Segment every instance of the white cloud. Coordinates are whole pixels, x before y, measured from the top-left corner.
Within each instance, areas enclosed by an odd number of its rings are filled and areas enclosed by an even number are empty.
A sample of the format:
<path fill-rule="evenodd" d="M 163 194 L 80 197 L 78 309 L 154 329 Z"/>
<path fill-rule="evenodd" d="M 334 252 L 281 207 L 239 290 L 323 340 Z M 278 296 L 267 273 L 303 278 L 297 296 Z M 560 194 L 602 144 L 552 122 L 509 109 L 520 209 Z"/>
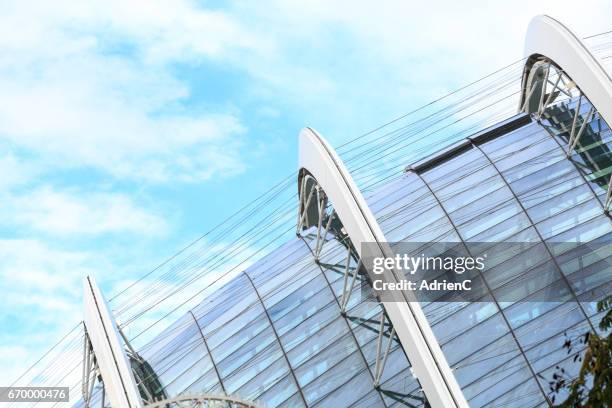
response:
<path fill-rule="evenodd" d="M 39 239 L 0 239 L 0 283 L 0 324 L 3 329 L 0 333 L 0 384 L 6 385 L 10 384 L 71 329 L 82 319 L 82 280 L 87 275 L 97 276 L 98 281 L 108 281 L 121 274 L 122 266 L 113 265 L 110 254 L 97 251 L 67 249 Z M 50 364 L 50 358 L 59 359 L 38 380 L 48 379 L 45 385 L 62 386 L 71 385 L 80 378 L 80 370 L 59 382 L 72 364 L 82 359 L 82 342 L 77 339 L 82 333 L 80 327 L 49 356 L 39 363 L 18 385 L 25 385 Z"/>
<path fill-rule="evenodd" d="M 3 261 L 0 265 L 0 275 L 4 293 L 2 301 L 6 302 L 8 297 L 14 297 L 7 305 L 14 303 L 19 305 L 32 304 L 44 307 L 44 303 L 40 303 L 35 294 L 48 295 L 57 295 L 57 302 L 50 303 L 63 309 L 62 294 L 78 297 L 80 296 L 80 279 L 98 269 L 102 264 L 91 253 L 66 250 L 54 248 L 38 240 L 32 239 L 1 239 L 0 244 L 0 257 Z M 18 299 L 24 292 L 31 293 L 33 297 Z M 46 317 L 40 316 L 41 320 Z"/>
<path fill-rule="evenodd" d="M 118 193 L 83 192 L 75 193 L 64 191 L 56 191 L 48 187 L 30 191 L 24 195 L 6 195 L 0 202 L 0 225 L 4 224 L 20 230 L 51 235 L 56 237 L 75 236 L 83 237 L 107 234 L 134 234 L 144 236 L 159 236 L 167 231 L 168 226 L 162 216 L 150 210 L 144 209 L 135 204 L 130 196 Z"/>
<path fill-rule="evenodd" d="M 155 4 L 131 2 L 99 3 L 65 1 L 51 5 L 17 2 L 3 6 L 0 20 L 0 139 L 40 155 L 39 163 L 59 168 L 84 167 L 99 169 L 116 177 L 157 182 L 183 181 L 190 182 L 235 174 L 244 170 L 244 163 L 240 158 L 244 144 L 241 138 L 246 128 L 234 114 L 218 111 L 207 111 L 195 104 L 187 111 L 182 105 L 190 95 L 189 89 L 168 64 L 193 58 L 219 58 L 230 46 L 250 48 L 252 40 L 220 12 L 199 11 L 187 2 L 159 2 Z"/>
<path fill-rule="evenodd" d="M 0 319 L 3 329 L 0 337 L 0 383 L 9 385 L 15 378 L 15 374 L 21 374 L 25 368 L 27 363 L 35 361 L 50 344 L 64 335 L 67 330 L 81 320 L 80 312 L 81 294 L 81 277 L 105 266 L 102 261 L 89 253 L 66 250 L 55 248 L 35 239 L 0 239 L 0 290 L 2 294 L 0 301 Z M 15 353 L 12 362 L 10 358 L 11 350 Z"/>
<path fill-rule="evenodd" d="M 40 172 L 40 168 L 32 163 L 27 161 L 15 154 L 9 151 L 1 152 L 1 144 L 0 147 L 0 191 L 7 190 L 23 184 L 35 177 Z"/>
<path fill-rule="evenodd" d="M 16 365 L 14 361 L 26 361 L 32 356 L 30 356 L 27 348 L 17 343 L 14 345 L 8 345 L 0 348 L 0 367 L 2 370 L 0 379 L 6 387 L 10 383 L 23 373 L 23 367 Z"/>
<path fill-rule="evenodd" d="M 303 115 L 304 124 L 330 129 L 332 141 L 362 131 L 439 95 L 456 85 L 478 77 L 521 56 L 524 31 L 531 16 L 549 11 L 587 35 L 595 27 L 607 27 L 606 13 L 592 13 L 590 7 L 568 7 L 562 2 L 495 3 L 471 7 L 449 2 L 434 7 L 431 3 L 384 3 L 307 1 L 273 2 L 268 6 L 241 4 L 224 11 L 205 9 L 190 1 L 141 1 L 83 2 L 67 0 L 42 5 L 21 1 L 3 5 L 0 24 L 0 138 L 41 154 L 41 161 L 58 167 L 94 167 L 117 177 L 165 183 L 172 181 L 191 182 L 241 173 L 246 167 L 242 156 L 246 148 L 245 127 L 234 111 L 212 111 L 194 105 L 187 110 L 183 105 L 192 92 L 171 66 L 179 62 L 196 65 L 205 60 L 226 64 L 254 79 L 243 94 L 265 99 L 273 111 L 288 102 Z M 593 6 L 603 8 L 606 4 L 594 1 Z"/>
<path fill-rule="evenodd" d="M 274 1 L 263 8 L 259 3 L 237 3 L 232 14 L 254 31 L 274 39 L 274 46 L 265 49 L 271 51 L 263 57 L 240 62 L 254 78 L 260 96 L 289 103 L 299 111 L 304 124 L 316 127 L 334 143 L 346 140 L 426 103 L 522 57 L 524 36 L 530 19 L 536 15 L 547 13 L 559 19 L 582 36 L 609 29 L 610 4 L 604 1 L 589 1 L 578 7 L 569 0 L 556 1 L 548 0 L 536 2 L 529 1 L 474 3 L 444 1 L 424 2 L 383 1 L 379 2 L 349 1 L 298 0 L 294 1 Z"/>

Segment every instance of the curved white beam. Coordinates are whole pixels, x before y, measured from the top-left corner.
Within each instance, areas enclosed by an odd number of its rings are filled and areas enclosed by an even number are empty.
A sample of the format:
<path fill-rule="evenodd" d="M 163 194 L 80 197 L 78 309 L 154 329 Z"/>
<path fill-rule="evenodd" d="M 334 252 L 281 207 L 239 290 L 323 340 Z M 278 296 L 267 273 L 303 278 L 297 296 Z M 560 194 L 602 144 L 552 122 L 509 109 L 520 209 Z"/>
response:
<path fill-rule="evenodd" d="M 381 256 L 393 256 L 391 250 L 384 244 L 386 240 L 378 223 L 346 168 L 331 146 L 314 129 L 306 128 L 301 131 L 299 138 L 299 152 L 300 178 L 305 175 L 304 170 L 314 177 L 330 199 L 339 217 L 355 248 L 361 257 L 361 244 L 378 242 Z M 399 298 L 392 302 L 383 302 L 386 312 L 394 327 L 405 352 L 432 408 L 467 408 L 468 405 L 419 304 L 415 301 L 408 302 L 401 294 L 394 293 Z M 397 281 L 396 275 L 384 276 L 389 281 Z"/>
<path fill-rule="evenodd" d="M 522 108 L 527 93 L 527 77 L 538 57 L 546 57 L 563 70 L 589 100 L 607 123 L 612 124 L 612 79 L 609 74 L 576 35 L 560 22 L 547 15 L 540 15 L 533 18 L 528 27 L 525 43 L 525 50 L 524 54 L 527 58 L 523 78 L 521 105 Z"/>
<path fill-rule="evenodd" d="M 84 280 L 84 320 L 87 331 L 97 362 L 104 385 L 105 390 L 113 407 L 143 408 L 143 404 L 128 359 L 121 342 L 119 333 L 114 319 L 102 294 L 93 278 L 87 277 Z"/>

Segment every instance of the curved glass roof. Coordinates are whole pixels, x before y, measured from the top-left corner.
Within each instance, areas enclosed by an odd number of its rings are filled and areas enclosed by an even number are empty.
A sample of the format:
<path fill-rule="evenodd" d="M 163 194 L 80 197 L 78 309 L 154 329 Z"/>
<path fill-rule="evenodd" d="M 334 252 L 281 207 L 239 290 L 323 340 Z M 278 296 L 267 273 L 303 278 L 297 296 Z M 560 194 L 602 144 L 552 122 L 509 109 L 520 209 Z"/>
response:
<path fill-rule="evenodd" d="M 380 387 L 373 386 L 378 321 L 382 308 L 367 290 L 364 278 L 355 288 L 344 317 L 341 312 L 343 273 L 347 257 L 347 242 L 330 236 L 319 263 L 313 259 L 315 232 L 306 232 L 269 254 L 207 298 L 137 352 L 152 366 L 165 395 L 201 392 L 226 393 L 264 402 L 271 407 L 324 406 L 422 406 L 426 402 L 395 335 Z M 612 234 L 612 221 L 601 211 L 607 183 L 602 181 L 612 170 L 609 147 L 610 130 L 598 116 L 592 118 L 579 146 L 567 160 L 567 122 L 572 120 L 576 102 L 571 100 L 550 107 L 540 123 L 522 114 L 413 165 L 403 176 L 378 188 L 366 198 L 389 241 L 499 242 L 503 241 L 540 242 L 552 249 L 557 242 L 609 241 Z M 578 254 L 550 252 L 549 257 L 528 268 L 504 269 L 511 279 L 520 279 L 535 267 L 539 274 L 551 275 L 549 285 L 567 287 L 568 300 L 557 302 L 530 302 L 528 293 L 524 302 L 497 302 L 500 279 L 493 279 L 486 296 L 479 302 L 436 302 L 421 305 L 470 405 L 538 406 L 550 395 L 548 383 L 557 365 L 574 374 L 578 367 L 561 347 L 566 335 L 577 335 L 599 324 L 594 302 L 584 298 L 584 294 L 594 290 L 609 294 L 612 276 L 608 262 L 594 262 L 586 276 L 576 264 Z M 356 260 L 349 257 L 349 264 L 355 268 Z M 579 108 L 586 114 L 588 103 Z"/>

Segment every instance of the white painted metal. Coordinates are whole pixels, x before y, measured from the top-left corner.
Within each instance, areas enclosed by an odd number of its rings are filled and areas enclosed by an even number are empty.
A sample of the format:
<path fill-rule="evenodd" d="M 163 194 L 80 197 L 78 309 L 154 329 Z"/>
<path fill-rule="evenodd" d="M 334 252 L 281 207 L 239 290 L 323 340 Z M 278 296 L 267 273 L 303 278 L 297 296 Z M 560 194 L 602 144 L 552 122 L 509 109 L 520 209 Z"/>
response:
<path fill-rule="evenodd" d="M 93 354 L 90 341 L 86 330 L 85 329 L 84 338 L 84 344 L 82 368 L 82 379 L 81 383 L 82 389 L 82 395 L 85 406 L 88 407 L 90 402 L 96 378 L 99 374 L 98 367 Z"/>
<path fill-rule="evenodd" d="M 222 395 L 206 394 L 201 395 L 182 395 L 150 404 L 145 407 L 148 408 L 224 408 L 228 407 L 243 408 L 265 408 L 258 403 L 251 402 L 234 397 Z"/>
<path fill-rule="evenodd" d="M 612 79 L 609 74 L 576 35 L 560 22 L 547 15 L 540 15 L 533 18 L 529 24 L 526 37 L 524 54 L 527 59 L 525 73 L 523 80 L 523 95 L 520 107 L 524 105 L 525 97 L 528 93 L 527 84 L 527 76 L 537 57 L 542 56 L 547 58 L 563 70 L 568 77 L 572 80 L 595 107 L 599 113 L 608 124 L 612 124 Z"/>
<path fill-rule="evenodd" d="M 94 279 L 87 276 L 84 280 L 84 319 L 86 328 L 109 401 L 113 407 L 142 408 L 143 404 L 131 369 L 129 361 L 121 342 L 117 326 L 105 300 Z"/>
<path fill-rule="evenodd" d="M 304 170 L 314 177 L 332 203 L 337 214 L 357 251 L 361 252 L 361 243 L 379 243 L 380 256 L 393 256 L 390 248 L 384 244 L 386 240 L 380 227 L 346 168 L 331 146 L 313 129 L 307 128 L 302 130 L 299 137 L 299 157 L 300 173 Z M 383 303 L 390 320 L 413 367 L 413 371 L 420 383 L 430 404 L 434 408 L 469 407 L 458 384 L 418 303 L 408 294 L 397 294 L 398 298 L 393 301 Z M 391 272 L 384 277 L 389 281 L 399 281 L 395 273 Z"/>
<path fill-rule="evenodd" d="M 384 312 L 381 312 L 380 318 L 379 331 L 377 341 L 376 357 L 375 362 L 375 367 L 374 386 L 377 387 L 379 386 L 390 351 L 395 335 L 395 328 L 391 327 L 388 337 L 384 353 L 383 355 L 382 350 L 382 340 L 384 336 L 384 332 L 386 331 L 385 320 L 386 322 L 386 316 Z"/>

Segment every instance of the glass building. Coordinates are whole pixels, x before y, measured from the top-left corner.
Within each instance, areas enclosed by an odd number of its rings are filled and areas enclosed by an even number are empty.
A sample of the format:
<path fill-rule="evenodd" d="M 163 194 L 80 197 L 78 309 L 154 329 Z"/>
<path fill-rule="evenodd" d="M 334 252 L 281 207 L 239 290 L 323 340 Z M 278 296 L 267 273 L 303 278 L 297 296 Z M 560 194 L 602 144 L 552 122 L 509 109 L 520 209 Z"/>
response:
<path fill-rule="evenodd" d="M 360 275 L 347 302 L 344 278 L 349 243 L 340 231 L 328 235 L 319 260 L 315 262 L 316 226 L 303 231 L 300 236 L 263 258 L 171 326 L 139 353 L 153 368 L 166 395 L 203 392 L 233 394 L 274 407 L 375 407 L 426 406 L 426 399 L 398 340 L 394 335 L 379 386 L 375 387 L 377 344 L 382 306 L 372 297 L 363 296 L 365 279 Z M 567 159 L 568 134 L 577 104 L 576 99 L 551 106 L 540 122 L 523 113 L 477 135 L 470 140 L 412 167 L 401 179 L 383 187 L 367 199 L 388 241 L 474 241 L 569 242 L 611 241 L 612 221 L 603 210 L 608 176 L 612 166 L 608 145 L 612 140 L 609 128 L 597 114 L 590 120 L 574 154 Z M 576 265 L 577 253 L 551 253 L 549 258 L 518 271 L 507 268 L 513 279 L 520 279 L 521 274 L 536 273 L 542 276 L 543 288 L 560 285 L 567 294 L 566 302 L 519 302 L 503 305 L 495 301 L 497 292 L 503 290 L 508 277 L 494 277 L 490 293 L 479 303 L 429 303 L 422 308 L 470 406 L 545 407 L 552 373 L 559 364 L 573 374 L 579 367 L 561 346 L 566 336 L 597 328 L 600 317 L 593 301 L 580 301 L 585 293 L 594 290 L 610 294 L 612 271 L 606 259 L 594 261 L 592 265 Z M 386 322 L 382 342 L 385 346 L 391 330 Z M 590 106 L 582 102 L 580 118 L 584 118 Z M 356 268 L 356 259 L 350 258 L 350 269 Z"/>
<path fill-rule="evenodd" d="M 365 194 L 342 198 L 342 191 L 354 192 L 353 185 L 326 143 L 312 139 L 335 167 L 323 174 L 302 165 L 299 181 L 298 235 L 258 260 L 206 298 L 140 348 L 125 351 L 139 395 L 149 406 L 160 400 L 174 401 L 181 396 L 232 396 L 250 406 L 283 407 L 548 407 L 566 396 L 551 392 L 549 381 L 561 367 L 569 378 L 575 377 L 580 366 L 562 346 L 566 338 L 600 330 L 596 301 L 612 291 L 612 270 L 609 263 L 612 223 L 609 213 L 612 135 L 608 123 L 612 102 L 588 91 L 589 73 L 567 67 L 555 56 L 539 52 L 526 57 L 519 113 L 412 163 L 407 162 L 402 176 L 381 184 Z M 417 326 L 401 321 L 391 305 L 381 303 L 372 289 L 360 258 L 360 244 L 368 239 L 356 235 L 360 225 L 358 219 L 369 224 L 363 230 L 384 236 L 387 242 L 490 242 L 528 242 L 540 246 L 546 255 L 525 264 L 517 253 L 507 259 L 494 272 L 482 278 L 487 290 L 477 302 L 420 302 L 414 316 Z M 102 381 L 77 406 L 112 404 L 112 389 L 104 390 L 112 371 L 101 366 L 105 351 L 93 338 L 89 352 L 95 354 Z M 518 280 L 533 282 L 517 301 L 500 301 Z M 542 16 L 532 24 L 567 30 L 554 20 Z M 539 301 L 538 293 L 553 290 L 561 296 L 555 301 Z M 347 220 L 352 207 L 369 211 Z M 85 320 L 90 337 L 95 336 L 96 325 Z M 584 252 L 596 242 L 598 253 Z M 333 183 L 345 183 L 332 192 Z M 432 346 L 425 352 L 418 344 Z"/>

